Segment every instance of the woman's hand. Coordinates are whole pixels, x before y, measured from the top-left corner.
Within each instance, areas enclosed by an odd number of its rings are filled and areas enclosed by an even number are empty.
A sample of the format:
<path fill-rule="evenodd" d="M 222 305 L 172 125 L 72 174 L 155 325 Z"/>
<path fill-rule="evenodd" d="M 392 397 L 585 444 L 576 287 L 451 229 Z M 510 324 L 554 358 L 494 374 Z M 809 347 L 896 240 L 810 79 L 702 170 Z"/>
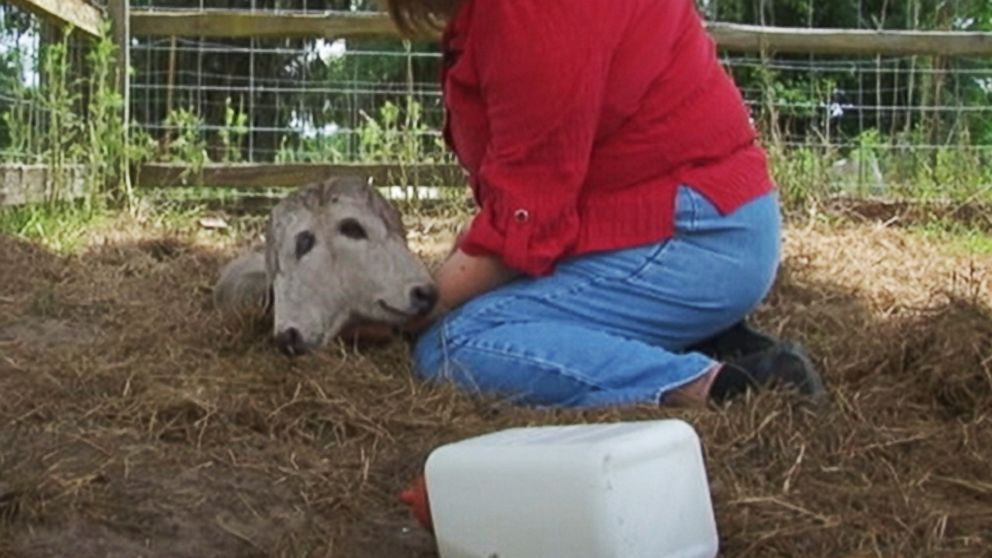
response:
<path fill-rule="evenodd" d="M 519 274 L 506 266 L 498 258 L 490 256 L 471 256 L 456 248 L 436 272 L 435 279 L 440 294 L 438 304 L 428 317 L 412 320 L 403 329 L 408 332 L 416 334 L 421 332 L 437 319 L 471 299 L 494 289 L 516 278 Z"/>
<path fill-rule="evenodd" d="M 459 231 L 445 260 L 435 273 L 435 280 L 440 294 L 438 304 L 429 316 L 411 321 L 403 328 L 406 332 L 417 334 L 448 312 L 460 306 L 469 300 L 496 288 L 519 276 L 518 272 L 506 266 L 497 256 L 470 256 L 459 249 L 460 243 L 469 226 L 467 225 Z"/>
<path fill-rule="evenodd" d="M 430 315 L 410 320 L 401 329 L 409 334 L 418 334 L 429 327 L 432 323 L 450 311 L 460 306 L 469 300 L 509 282 L 519 276 L 518 272 L 506 266 L 497 256 L 470 256 L 459 249 L 459 243 L 466 229 L 461 229 L 446 259 L 435 273 L 435 281 L 439 291 L 439 300 Z M 395 329 L 385 325 L 375 324 L 359 324 L 342 333 L 343 337 L 355 340 L 386 341 L 394 335 Z"/>

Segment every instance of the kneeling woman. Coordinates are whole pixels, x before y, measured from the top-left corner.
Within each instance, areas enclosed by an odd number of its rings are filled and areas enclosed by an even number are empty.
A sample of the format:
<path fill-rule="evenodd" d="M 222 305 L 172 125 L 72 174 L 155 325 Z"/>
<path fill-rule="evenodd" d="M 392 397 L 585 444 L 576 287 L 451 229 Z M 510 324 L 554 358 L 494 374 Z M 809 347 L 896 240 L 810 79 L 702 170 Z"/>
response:
<path fill-rule="evenodd" d="M 389 0 L 390 11 L 400 28 L 411 32 L 436 24 L 443 26 L 443 96 L 447 113 L 444 136 L 468 174 L 478 210 L 437 274 L 442 303 L 431 321 L 416 327 L 415 365 L 421 376 L 526 404 L 580 407 L 722 401 L 757 385 L 786 384 L 814 397 L 823 393 L 821 381 L 800 348 L 753 333 L 742 323 L 770 291 L 779 264 L 781 219 L 776 191 L 741 94 L 722 66 L 692 0 Z M 706 347 L 740 349 L 734 358 Z"/>

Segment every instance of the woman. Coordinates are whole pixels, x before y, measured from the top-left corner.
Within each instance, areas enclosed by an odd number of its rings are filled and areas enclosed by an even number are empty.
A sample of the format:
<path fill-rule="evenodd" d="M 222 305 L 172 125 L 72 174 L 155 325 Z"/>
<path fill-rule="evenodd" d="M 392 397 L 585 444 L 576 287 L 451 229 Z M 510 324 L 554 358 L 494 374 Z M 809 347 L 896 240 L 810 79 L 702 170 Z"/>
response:
<path fill-rule="evenodd" d="M 388 0 L 391 15 L 402 30 L 413 34 L 435 24 L 443 25 L 445 138 L 467 172 L 479 208 L 436 276 L 441 295 L 439 307 L 428 327 L 410 326 L 420 333 L 414 352 L 417 371 L 425 377 L 526 404 L 580 407 L 722 401 L 761 384 L 784 383 L 814 397 L 824 391 L 818 375 L 797 346 L 772 341 L 746 329 L 742 320 L 761 302 L 773 284 L 780 257 L 780 212 L 768 165 L 737 87 L 719 64 L 714 47 L 691 0 Z M 752 350 L 731 362 L 710 346 Z"/>

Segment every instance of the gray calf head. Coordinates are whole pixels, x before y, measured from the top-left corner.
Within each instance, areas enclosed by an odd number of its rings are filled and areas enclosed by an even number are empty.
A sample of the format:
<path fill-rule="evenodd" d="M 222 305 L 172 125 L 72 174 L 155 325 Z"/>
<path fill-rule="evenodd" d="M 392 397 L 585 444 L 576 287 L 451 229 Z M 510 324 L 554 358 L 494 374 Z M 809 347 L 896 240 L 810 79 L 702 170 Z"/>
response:
<path fill-rule="evenodd" d="M 398 324 L 429 312 L 437 301 L 437 292 L 429 273 L 420 259 L 408 248 L 405 231 L 398 211 L 374 189 L 358 178 L 344 176 L 306 187 L 282 200 L 271 212 L 265 258 L 266 272 L 273 296 L 274 333 L 277 344 L 287 353 L 295 354 L 319 347 L 353 320 Z"/>

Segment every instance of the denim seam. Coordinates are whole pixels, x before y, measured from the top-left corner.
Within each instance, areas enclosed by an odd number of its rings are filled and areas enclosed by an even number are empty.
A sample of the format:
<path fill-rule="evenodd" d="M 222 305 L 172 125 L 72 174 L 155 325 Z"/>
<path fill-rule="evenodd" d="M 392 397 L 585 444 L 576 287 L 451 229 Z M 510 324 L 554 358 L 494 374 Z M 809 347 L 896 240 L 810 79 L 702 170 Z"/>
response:
<path fill-rule="evenodd" d="M 546 371 L 559 374 L 569 379 L 590 387 L 605 391 L 609 388 L 593 381 L 581 375 L 578 375 L 567 367 L 546 360 L 534 355 L 516 353 L 511 350 L 498 348 L 474 342 L 468 341 L 461 345 L 461 349 L 469 349 L 494 355 L 527 361 L 531 364 L 545 369 Z"/>
<path fill-rule="evenodd" d="M 680 240 L 674 238 L 660 244 L 650 255 L 645 257 L 643 264 L 629 274 L 617 277 L 607 276 L 584 278 L 570 286 L 540 295 L 534 298 L 544 301 L 552 301 L 567 296 L 573 296 L 581 291 L 596 287 L 610 284 L 629 285 L 644 274 L 649 269 L 656 264 L 657 260 L 673 249 Z M 464 336 L 453 331 L 458 329 L 458 322 L 464 318 L 460 315 L 456 315 L 444 323 L 444 336 L 452 347 L 461 347 L 467 341 Z M 474 318 L 480 318 L 501 310 L 524 297 L 517 295 L 508 295 L 485 306 L 474 312 Z"/>
<path fill-rule="evenodd" d="M 696 231 L 698 216 L 700 211 L 698 195 L 694 189 L 686 187 L 688 193 L 686 197 L 690 202 L 690 206 L 689 231 L 692 232 Z"/>
<path fill-rule="evenodd" d="M 630 285 L 632 281 L 640 278 L 650 269 L 656 265 L 658 260 L 664 256 L 674 248 L 676 244 L 682 242 L 679 238 L 673 237 L 659 246 L 636 271 L 626 276 L 621 277 L 611 278 L 621 284 Z"/>
<path fill-rule="evenodd" d="M 660 244 L 653 253 L 646 257 L 644 264 L 632 273 L 624 277 L 614 278 L 624 284 L 631 285 L 630 281 L 638 278 L 657 263 L 657 260 L 673 249 L 673 246 L 682 241 L 677 232 L 673 236 Z M 684 198 L 689 202 L 689 213 L 687 230 L 691 232 L 696 230 L 697 226 L 698 215 L 700 211 L 696 191 L 686 186 L 682 186 L 689 192 Z"/>
<path fill-rule="evenodd" d="M 604 277 L 584 278 L 579 282 L 568 287 L 534 297 L 542 301 L 551 301 L 569 296 L 573 296 L 585 290 L 612 283 L 619 284 L 629 284 L 629 281 L 635 279 L 669 248 L 670 242 L 666 242 L 656 250 L 652 256 L 646 258 L 645 263 L 634 272 L 625 276 L 617 277 Z M 462 320 L 462 316 L 458 315 L 444 323 L 444 334 L 451 346 L 458 347 L 464 346 L 465 340 L 462 335 L 453 330 L 459 329 L 457 323 Z M 475 317 L 480 318 L 497 311 L 514 302 L 523 298 L 516 295 L 509 295 L 498 301 L 494 302 L 475 312 Z"/>
<path fill-rule="evenodd" d="M 597 278 L 592 279 L 583 279 L 579 282 L 570 286 L 537 296 L 536 299 L 544 301 L 551 301 L 566 296 L 572 296 L 582 291 L 601 283 Z M 480 318 L 498 311 L 511 304 L 524 298 L 518 295 L 508 295 L 477 310 L 474 314 L 474 318 Z M 457 315 L 446 321 L 444 331 L 454 345 L 461 345 L 457 340 L 462 336 L 451 331 L 457 328 L 457 323 L 463 319 L 462 315 Z"/>

